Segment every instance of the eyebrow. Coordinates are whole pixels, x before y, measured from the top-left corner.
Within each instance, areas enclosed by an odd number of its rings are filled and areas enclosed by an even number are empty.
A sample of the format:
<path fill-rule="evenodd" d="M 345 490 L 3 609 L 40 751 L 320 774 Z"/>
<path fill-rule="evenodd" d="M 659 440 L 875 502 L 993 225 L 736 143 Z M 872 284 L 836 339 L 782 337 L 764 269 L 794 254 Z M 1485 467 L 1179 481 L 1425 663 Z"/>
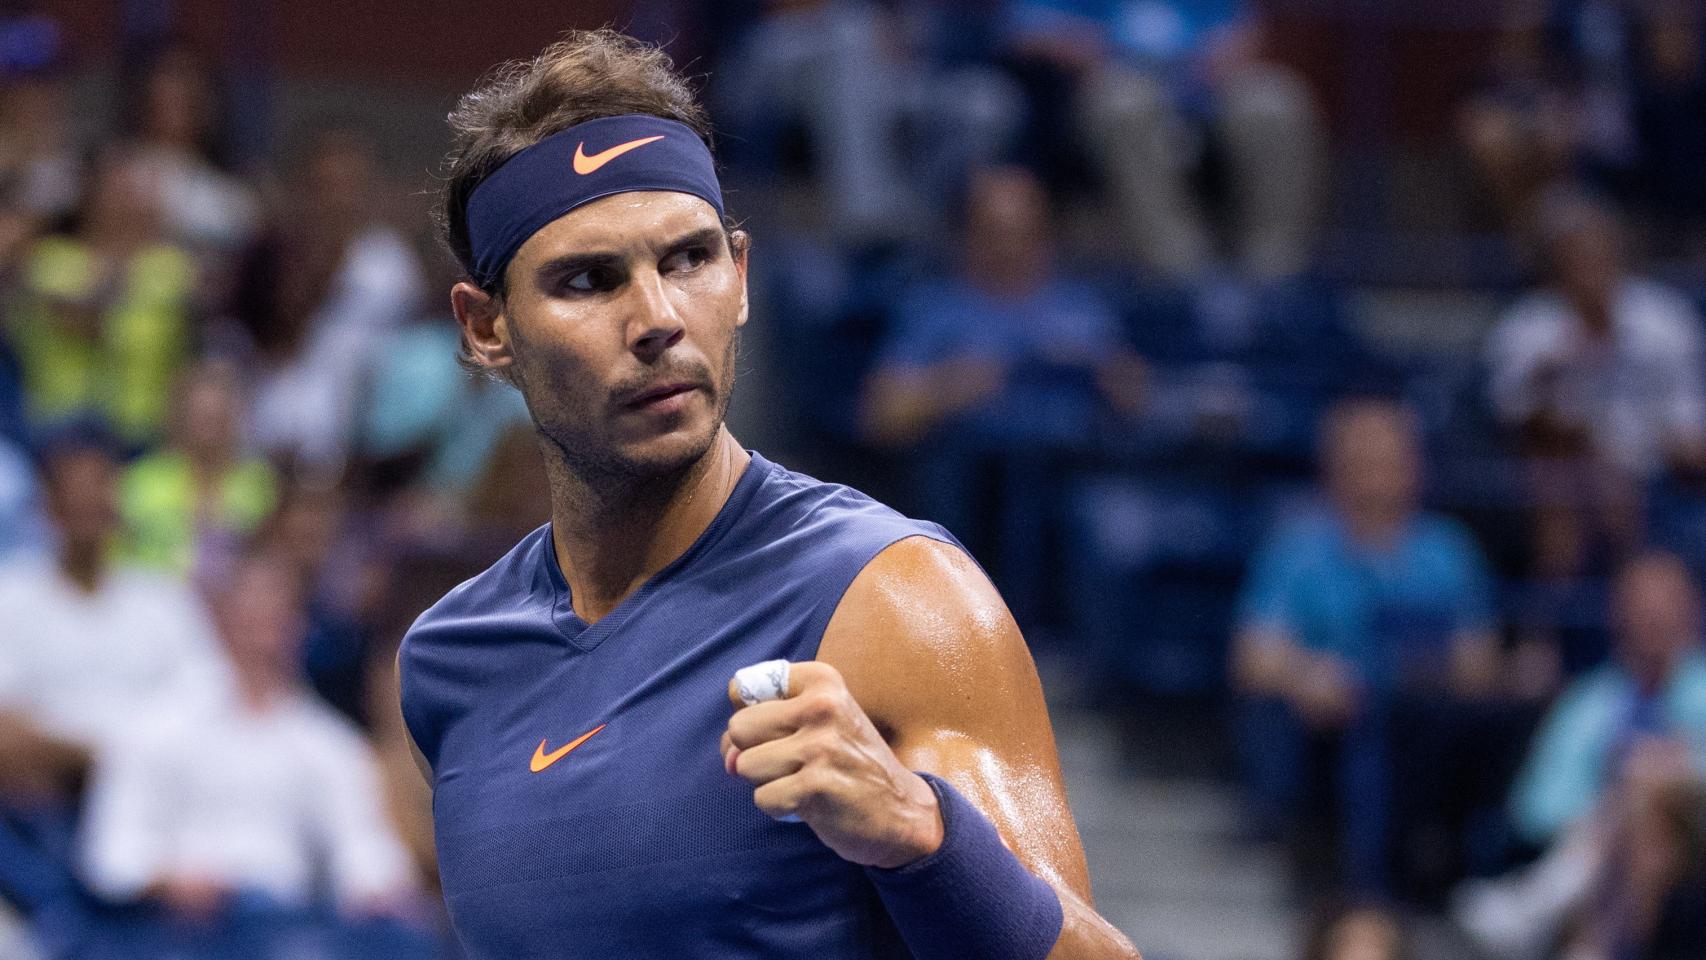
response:
<path fill-rule="evenodd" d="M 535 272 L 536 281 L 544 283 L 556 278 L 570 276 L 589 269 L 619 265 L 627 260 L 626 254 L 608 251 L 588 251 L 568 254 L 550 259 L 539 266 Z M 725 234 L 721 227 L 706 227 L 691 231 L 667 243 L 663 248 L 669 254 L 691 246 L 704 245 L 711 246 Z"/>

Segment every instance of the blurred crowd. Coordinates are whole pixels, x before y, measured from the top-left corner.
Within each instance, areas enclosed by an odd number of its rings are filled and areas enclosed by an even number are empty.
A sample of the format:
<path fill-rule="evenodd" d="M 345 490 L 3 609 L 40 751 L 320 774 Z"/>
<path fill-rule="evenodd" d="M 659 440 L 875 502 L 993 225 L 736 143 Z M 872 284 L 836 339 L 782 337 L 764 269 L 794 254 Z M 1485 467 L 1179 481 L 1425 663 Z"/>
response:
<path fill-rule="evenodd" d="M 731 207 L 753 230 L 756 331 L 745 349 L 772 401 L 751 423 L 784 463 L 856 485 L 953 530 L 992 571 L 1050 676 L 1074 676 L 1088 706 L 1129 714 L 1144 704 L 1210 705 L 1245 797 L 1249 834 L 1293 849 L 1300 902 L 1320 908 L 1299 957 L 1411 958 L 1414 917 L 1446 918 L 1466 955 L 1502 960 L 1682 960 L 1706 944 L 1706 671 L 1700 586 L 1706 552 L 1706 12 L 1690 0 L 1503 0 L 1480 12 L 1483 61 L 1435 148 L 1462 168 L 1441 204 L 1470 198 L 1461 233 L 1487 236 L 1499 316 L 1474 342 L 1418 355 L 1387 350 L 1352 308 L 1377 279 L 1329 238 L 1344 215 L 1333 199 L 1370 145 L 1348 139 L 1278 0 L 682 0 L 636 5 L 635 19 L 704 73 Z M 548 499 L 526 412 L 514 392 L 460 370 L 444 292 L 458 277 L 430 238 L 421 191 L 433 158 L 392 159 L 360 125 L 327 117 L 238 162 L 216 53 L 163 41 L 104 81 L 117 123 L 90 126 L 72 94 L 89 75 L 53 19 L 0 3 L 0 955 L 56 957 L 422 957 L 450 955 L 436 898 L 427 791 L 411 761 L 392 686 L 396 644 L 416 614 L 547 517 Z"/>

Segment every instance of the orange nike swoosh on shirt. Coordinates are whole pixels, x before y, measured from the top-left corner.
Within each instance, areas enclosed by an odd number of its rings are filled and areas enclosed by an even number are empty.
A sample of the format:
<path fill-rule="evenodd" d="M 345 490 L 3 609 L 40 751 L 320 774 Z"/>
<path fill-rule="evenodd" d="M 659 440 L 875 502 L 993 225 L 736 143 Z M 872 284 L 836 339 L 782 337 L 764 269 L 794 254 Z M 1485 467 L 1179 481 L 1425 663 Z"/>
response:
<path fill-rule="evenodd" d="M 615 158 L 640 147 L 664 138 L 663 135 L 654 135 L 620 144 L 589 156 L 584 153 L 584 141 L 577 146 L 573 159 L 573 169 L 579 175 L 590 175 Z"/>
<path fill-rule="evenodd" d="M 533 773 L 541 772 L 549 767 L 571 751 L 575 749 L 604 728 L 607 724 L 602 724 L 592 730 L 548 754 L 545 752 L 546 740 L 542 739 L 533 756 L 529 767 Z"/>

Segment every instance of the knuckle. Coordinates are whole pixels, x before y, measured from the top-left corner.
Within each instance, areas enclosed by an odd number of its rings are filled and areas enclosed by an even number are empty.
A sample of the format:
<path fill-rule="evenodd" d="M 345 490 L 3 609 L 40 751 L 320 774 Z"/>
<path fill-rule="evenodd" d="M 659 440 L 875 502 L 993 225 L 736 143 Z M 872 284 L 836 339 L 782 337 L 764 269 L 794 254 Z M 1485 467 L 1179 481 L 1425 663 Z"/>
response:
<path fill-rule="evenodd" d="M 807 735 L 799 738 L 796 749 L 796 753 L 803 765 L 809 765 L 824 758 L 827 753 L 824 738 L 818 735 Z"/>
<path fill-rule="evenodd" d="M 795 814 L 799 808 L 796 800 L 786 791 L 774 784 L 767 784 L 756 789 L 753 796 L 755 805 L 762 811 L 774 817 Z"/>
<path fill-rule="evenodd" d="M 813 686 L 840 686 L 844 684 L 840 671 L 832 665 L 824 661 L 814 660 L 800 663 L 795 665 L 801 673 L 801 679 Z"/>
<path fill-rule="evenodd" d="M 838 701 L 832 694 L 814 691 L 800 698 L 799 707 L 801 719 L 814 724 L 826 722 L 835 716 L 838 706 Z"/>
<path fill-rule="evenodd" d="M 797 791 L 802 803 L 824 796 L 829 792 L 830 783 L 828 775 L 819 767 L 804 767 L 796 776 L 797 782 Z"/>
<path fill-rule="evenodd" d="M 826 761 L 832 758 L 837 754 L 841 739 L 832 733 L 820 733 L 803 738 L 800 749 L 802 759 L 809 763 Z"/>
<path fill-rule="evenodd" d="M 752 757 L 752 751 L 743 751 L 736 756 L 733 766 L 736 774 L 742 778 L 750 780 L 754 779 L 755 768 L 757 763 Z"/>
<path fill-rule="evenodd" d="M 744 717 L 738 714 L 730 720 L 726 735 L 730 743 L 744 750 L 759 743 L 757 726 L 751 717 Z"/>

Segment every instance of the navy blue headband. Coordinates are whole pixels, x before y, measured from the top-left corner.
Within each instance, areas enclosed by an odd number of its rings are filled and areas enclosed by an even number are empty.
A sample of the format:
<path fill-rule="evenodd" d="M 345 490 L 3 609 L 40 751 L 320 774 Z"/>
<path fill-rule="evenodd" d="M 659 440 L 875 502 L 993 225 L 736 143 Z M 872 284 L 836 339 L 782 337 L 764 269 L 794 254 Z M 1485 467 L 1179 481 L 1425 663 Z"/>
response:
<path fill-rule="evenodd" d="M 722 195 L 711 154 L 699 136 L 687 125 L 655 116 L 635 114 L 596 119 L 570 127 L 516 153 L 473 191 L 466 208 L 475 283 L 487 288 L 500 277 L 517 250 L 539 229 L 581 205 L 615 194 L 640 191 L 674 191 L 701 197 L 723 215 Z"/>

